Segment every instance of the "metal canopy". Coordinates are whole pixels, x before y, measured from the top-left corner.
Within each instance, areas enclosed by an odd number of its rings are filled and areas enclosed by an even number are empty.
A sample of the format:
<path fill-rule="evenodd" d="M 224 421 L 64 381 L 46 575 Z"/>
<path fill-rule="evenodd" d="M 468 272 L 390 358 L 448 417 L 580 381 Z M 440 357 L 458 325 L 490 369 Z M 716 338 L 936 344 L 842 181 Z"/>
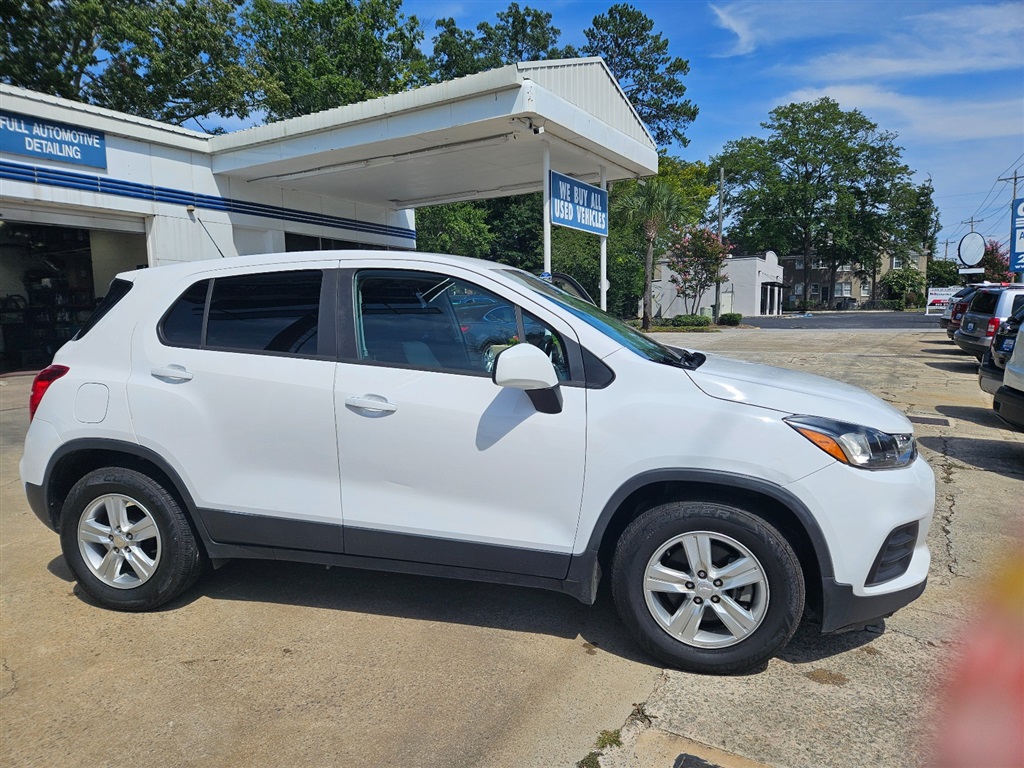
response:
<path fill-rule="evenodd" d="M 398 209 L 535 192 L 543 188 L 544 145 L 548 146 L 553 170 L 596 184 L 604 167 L 608 181 L 653 175 L 657 172 L 657 147 L 601 58 L 520 63 L 395 95 L 215 137 L 209 141 L 214 174 L 254 185 L 263 184 Z"/>

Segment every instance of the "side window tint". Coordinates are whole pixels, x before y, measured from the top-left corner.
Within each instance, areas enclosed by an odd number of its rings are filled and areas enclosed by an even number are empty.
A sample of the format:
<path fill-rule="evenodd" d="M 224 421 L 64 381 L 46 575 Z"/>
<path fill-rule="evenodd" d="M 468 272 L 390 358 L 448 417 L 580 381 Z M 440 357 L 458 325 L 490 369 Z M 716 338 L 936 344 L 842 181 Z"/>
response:
<path fill-rule="evenodd" d="M 547 325 L 529 313 L 524 311 L 522 314 L 525 333 L 527 342 L 541 349 L 549 357 L 556 371 L 559 381 L 568 381 L 570 377 L 567 349 L 561 337 Z"/>
<path fill-rule="evenodd" d="M 115 278 L 111 283 L 105 296 L 75 336 L 75 340 L 81 339 L 131 290 L 133 283 L 125 280 Z"/>
<path fill-rule="evenodd" d="M 1011 313 L 1009 314 L 1015 315 L 1019 313 L 1024 306 L 1024 293 L 1016 295 L 1013 299 Z"/>
<path fill-rule="evenodd" d="M 204 347 L 244 351 L 262 351 L 309 356 L 318 354 L 317 338 L 320 296 L 323 274 L 319 269 L 218 278 L 214 281 Z"/>
<path fill-rule="evenodd" d="M 202 340 L 202 330 L 209 280 L 203 280 L 190 287 L 172 307 L 163 319 L 160 330 L 164 342 L 174 346 L 200 347 Z"/>
<path fill-rule="evenodd" d="M 496 355 L 507 347 L 521 342 L 516 305 L 471 283 L 433 273 L 369 271 L 357 276 L 357 303 L 359 315 L 359 359 L 421 368 L 483 373 L 492 372 Z M 564 344 L 545 324 L 527 313 L 522 313 L 527 340 L 544 350 L 552 359 L 561 380 L 570 379 Z"/>
<path fill-rule="evenodd" d="M 357 276 L 357 303 L 359 315 L 359 359 L 431 369 L 482 370 L 479 366 L 475 367 L 455 308 L 454 281 L 446 276 L 430 273 L 390 271 L 368 271 Z M 492 309 L 495 305 L 493 297 L 481 294 L 473 297 L 483 308 Z"/>

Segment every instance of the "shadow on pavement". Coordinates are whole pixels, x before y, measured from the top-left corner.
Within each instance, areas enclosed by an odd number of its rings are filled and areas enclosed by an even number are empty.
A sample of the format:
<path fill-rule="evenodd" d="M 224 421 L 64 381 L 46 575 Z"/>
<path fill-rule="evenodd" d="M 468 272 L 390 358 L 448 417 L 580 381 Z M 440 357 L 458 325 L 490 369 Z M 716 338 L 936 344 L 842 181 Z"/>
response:
<path fill-rule="evenodd" d="M 992 408 L 986 408 L 948 405 L 936 405 L 935 410 L 943 415 L 982 426 L 1000 429 L 1006 428 L 1005 424 L 996 414 Z"/>
<path fill-rule="evenodd" d="M 1013 478 L 1024 479 L 1024 445 L 996 439 L 991 440 L 969 437 L 957 437 L 920 437 L 919 441 L 923 446 L 968 465 L 987 471 Z M 995 426 L 1006 427 L 993 415 L 996 420 Z"/>
<path fill-rule="evenodd" d="M 926 362 L 925 365 L 939 370 L 955 373 L 961 373 L 976 374 L 978 366 L 978 362 L 973 358 L 965 358 L 961 361 L 955 362 Z"/>
<path fill-rule="evenodd" d="M 64 581 L 69 583 L 75 581 L 75 577 L 66 563 L 62 555 L 56 557 L 47 564 L 47 569 L 51 574 Z"/>
<path fill-rule="evenodd" d="M 885 620 L 878 620 L 871 625 L 871 629 L 844 632 L 835 634 L 821 635 L 820 623 L 813 619 L 805 617 L 793 638 L 778 658 L 792 664 L 798 664 L 815 662 L 865 646 L 884 633 Z"/>
<path fill-rule="evenodd" d="M 200 598 L 274 603 L 338 611 L 492 628 L 572 639 L 578 636 L 603 650 L 630 660 L 656 666 L 634 643 L 619 620 L 608 589 L 602 589 L 594 606 L 586 606 L 569 596 L 539 589 L 347 568 L 271 561 L 237 560 L 206 576 L 185 596 L 165 606 L 170 611 Z"/>
<path fill-rule="evenodd" d="M 642 652 L 620 622 L 608 588 L 603 586 L 594 605 L 587 607 L 569 596 L 537 589 L 337 567 L 270 561 L 234 560 L 215 572 L 206 574 L 192 590 L 158 610 L 173 611 L 201 598 L 271 603 L 433 622 L 449 623 L 572 639 L 578 636 L 601 650 L 636 662 L 660 668 L 664 665 Z M 822 636 L 817 619 L 805 617 L 790 643 L 778 657 L 792 664 L 818 661 L 870 643 L 878 634 L 878 629 Z M 65 581 L 75 581 L 60 556 L 47 566 L 51 573 Z M 104 611 L 76 585 L 73 593 L 81 600 Z M 766 663 L 746 674 L 755 675 L 767 668 Z"/>
<path fill-rule="evenodd" d="M 973 357 L 959 348 L 954 346 L 947 346 L 942 348 L 924 348 L 920 351 L 924 353 L 937 355 L 962 357 L 965 359 L 973 359 Z"/>

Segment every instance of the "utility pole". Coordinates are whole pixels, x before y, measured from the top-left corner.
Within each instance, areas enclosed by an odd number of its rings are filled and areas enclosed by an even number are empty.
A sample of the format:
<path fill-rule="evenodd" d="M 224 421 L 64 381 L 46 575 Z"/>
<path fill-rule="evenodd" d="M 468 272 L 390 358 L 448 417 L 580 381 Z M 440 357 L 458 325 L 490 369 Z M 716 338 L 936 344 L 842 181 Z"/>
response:
<path fill-rule="evenodd" d="M 1011 200 L 1011 234 L 1014 230 L 1013 225 L 1013 220 L 1014 212 L 1012 207 L 1014 202 L 1017 198 L 1018 188 L 1018 173 L 1015 169 L 1013 177 L 1006 177 L 997 179 L 997 181 L 1013 181 L 1013 194 Z M 1024 273 L 1016 273 L 1015 281 L 1019 283 L 1024 282 Z M 1012 242 L 1011 244 L 1011 262 L 1014 247 Z"/>
<path fill-rule="evenodd" d="M 947 240 L 943 241 L 944 247 L 944 255 L 943 259 L 948 261 L 948 247 L 951 241 L 950 239 L 945 239 Z"/>
<path fill-rule="evenodd" d="M 971 228 L 971 233 L 974 233 L 974 226 L 975 224 L 984 222 L 984 220 L 976 220 L 973 216 L 968 220 L 962 221 L 961 224 L 969 223 Z"/>
<path fill-rule="evenodd" d="M 721 244 L 723 235 L 723 209 L 724 187 L 724 167 L 720 167 L 719 184 L 718 217 L 718 238 Z M 719 265 L 718 271 L 716 278 L 715 300 L 713 314 L 713 322 L 717 325 L 720 319 L 721 287 L 721 265 Z"/>

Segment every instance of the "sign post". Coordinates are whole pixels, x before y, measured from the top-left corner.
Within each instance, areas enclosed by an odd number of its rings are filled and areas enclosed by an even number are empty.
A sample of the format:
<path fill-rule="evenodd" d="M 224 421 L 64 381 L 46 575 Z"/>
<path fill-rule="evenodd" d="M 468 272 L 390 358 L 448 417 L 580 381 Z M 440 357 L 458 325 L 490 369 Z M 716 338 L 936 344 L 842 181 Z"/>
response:
<path fill-rule="evenodd" d="M 1018 198 L 1013 201 L 1011 216 L 1011 237 L 1010 270 L 1016 273 L 1024 273 L 1024 198 Z"/>

